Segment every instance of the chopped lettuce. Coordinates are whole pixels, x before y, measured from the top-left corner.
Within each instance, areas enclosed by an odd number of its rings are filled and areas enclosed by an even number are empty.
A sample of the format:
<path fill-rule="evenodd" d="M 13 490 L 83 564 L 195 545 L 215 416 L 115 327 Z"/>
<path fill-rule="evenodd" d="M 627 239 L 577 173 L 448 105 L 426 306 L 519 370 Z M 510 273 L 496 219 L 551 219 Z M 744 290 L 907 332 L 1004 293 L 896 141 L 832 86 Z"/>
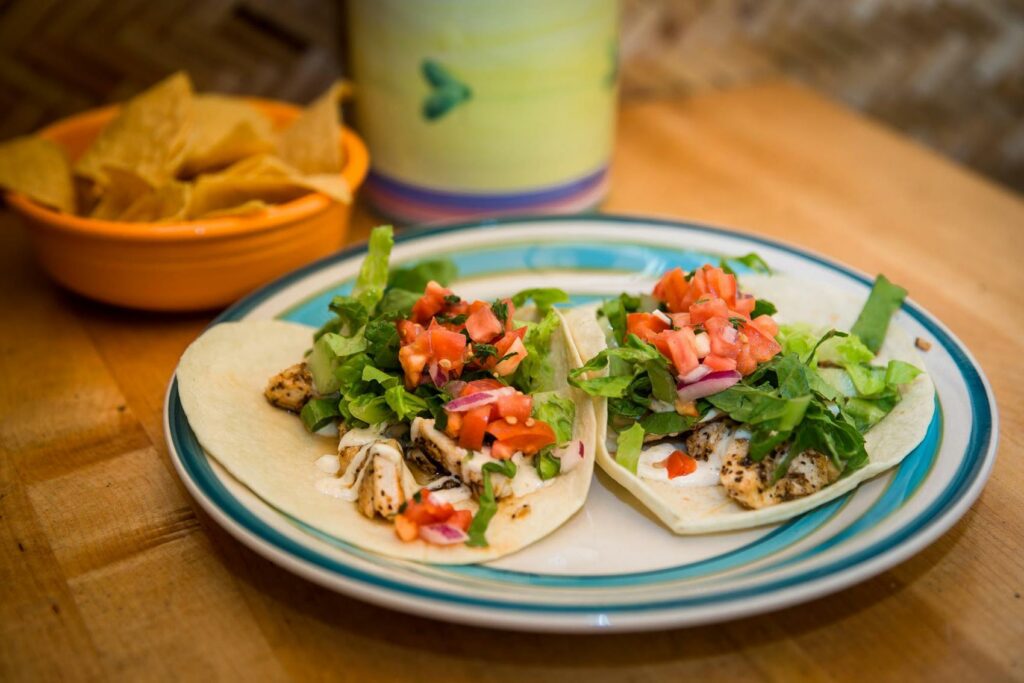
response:
<path fill-rule="evenodd" d="M 369 240 L 367 253 L 363 261 L 352 292 L 352 296 L 363 305 L 367 311 L 374 309 L 381 299 L 387 286 L 389 274 L 388 263 L 393 242 L 393 231 L 391 226 L 379 226 L 372 231 Z"/>
<path fill-rule="evenodd" d="M 516 466 L 510 459 L 498 462 L 492 461 L 484 464 L 481 469 L 482 475 L 483 491 L 479 497 L 479 507 L 467 531 L 469 537 L 465 544 L 474 547 L 487 547 L 486 530 L 498 507 L 490 477 L 491 473 L 501 474 L 510 479 L 516 475 Z"/>
<path fill-rule="evenodd" d="M 427 403 L 424 399 L 414 394 L 409 392 L 402 385 L 396 385 L 388 388 L 385 392 L 384 397 L 387 404 L 399 419 L 405 421 L 422 413 L 429 412 Z"/>
<path fill-rule="evenodd" d="M 429 281 L 435 281 L 445 287 L 457 277 L 458 270 L 454 263 L 447 259 L 438 259 L 425 261 L 407 266 L 392 269 L 388 278 L 387 287 L 390 290 L 394 289 L 403 290 L 414 293 L 422 293 Z"/>
<path fill-rule="evenodd" d="M 575 420 L 576 406 L 572 400 L 554 391 L 536 394 L 533 398 L 533 417 L 550 425 L 555 432 L 557 443 L 561 446 L 572 439 Z"/>
<path fill-rule="evenodd" d="M 523 342 L 528 356 L 522 360 L 513 378 L 513 385 L 525 393 L 534 393 L 553 389 L 555 385 L 554 369 L 551 359 L 551 337 L 561 322 L 556 312 L 549 310 L 540 322 L 528 324 L 528 329 Z"/>
<path fill-rule="evenodd" d="M 720 259 L 719 264 L 720 268 L 726 273 L 736 275 L 735 271 L 729 264 L 740 264 L 757 273 L 772 274 L 771 269 L 761 256 L 754 251 L 743 256 Z"/>
<path fill-rule="evenodd" d="M 311 432 L 315 432 L 331 423 L 340 413 L 338 406 L 338 399 L 334 397 L 327 398 L 311 398 L 302 409 L 300 413 L 300 417 L 305 427 Z"/>
<path fill-rule="evenodd" d="M 561 470 L 561 461 L 552 454 L 550 449 L 545 449 L 536 457 L 536 468 L 538 475 L 541 480 L 548 480 L 558 475 Z"/>
<path fill-rule="evenodd" d="M 900 308 L 907 294 L 907 290 L 889 281 L 885 276 L 880 274 L 874 282 L 872 289 L 866 302 L 851 330 L 852 334 L 858 336 L 873 353 L 877 353 L 883 344 L 892 315 Z"/>
<path fill-rule="evenodd" d="M 513 303 L 516 307 L 522 307 L 528 300 L 532 300 L 541 314 L 547 313 L 554 304 L 568 302 L 569 298 L 566 292 L 557 288 L 529 288 L 516 293 L 511 299 Z"/>
<path fill-rule="evenodd" d="M 617 463 L 632 473 L 636 474 L 640 455 L 642 450 L 644 435 L 644 428 L 637 422 L 629 428 L 619 433 L 615 458 Z"/>

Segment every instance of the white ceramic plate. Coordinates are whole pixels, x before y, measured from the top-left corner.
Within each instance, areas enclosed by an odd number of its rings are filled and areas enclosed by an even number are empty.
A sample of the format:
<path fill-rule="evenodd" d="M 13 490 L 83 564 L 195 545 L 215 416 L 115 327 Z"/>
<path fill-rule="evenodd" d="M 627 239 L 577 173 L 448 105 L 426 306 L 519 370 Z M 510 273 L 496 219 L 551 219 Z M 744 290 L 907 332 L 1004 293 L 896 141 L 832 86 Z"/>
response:
<path fill-rule="evenodd" d="M 910 300 L 895 316 L 895 323 L 933 344 L 925 359 L 937 389 L 935 417 L 923 442 L 893 471 L 868 482 L 846 496 L 780 525 L 689 538 L 672 535 L 610 479 L 599 473 L 583 510 L 551 536 L 505 559 L 478 566 L 429 566 L 378 557 L 311 529 L 267 506 L 205 455 L 188 426 L 173 379 L 168 390 L 165 412 L 167 441 L 180 476 L 199 503 L 233 535 L 270 560 L 306 578 L 359 599 L 435 618 L 502 628 L 542 631 L 635 630 L 715 622 L 779 608 L 830 593 L 875 575 L 927 546 L 961 517 L 981 491 L 995 458 L 997 419 L 993 395 L 977 363 L 946 327 Z M 537 285 L 563 287 L 579 303 L 626 291 L 648 290 L 658 275 L 669 267 L 693 268 L 709 259 L 758 251 L 776 271 L 867 295 L 871 279 L 837 263 L 781 243 L 706 226 L 625 217 L 599 216 L 527 219 L 438 228 L 399 235 L 393 254 L 393 264 L 446 255 L 458 264 L 461 278 L 452 285 L 464 297 L 489 298 Z M 319 326 L 328 316 L 327 301 L 350 288 L 366 248 L 358 246 L 294 272 L 241 301 L 214 321 L 277 317 Z"/>

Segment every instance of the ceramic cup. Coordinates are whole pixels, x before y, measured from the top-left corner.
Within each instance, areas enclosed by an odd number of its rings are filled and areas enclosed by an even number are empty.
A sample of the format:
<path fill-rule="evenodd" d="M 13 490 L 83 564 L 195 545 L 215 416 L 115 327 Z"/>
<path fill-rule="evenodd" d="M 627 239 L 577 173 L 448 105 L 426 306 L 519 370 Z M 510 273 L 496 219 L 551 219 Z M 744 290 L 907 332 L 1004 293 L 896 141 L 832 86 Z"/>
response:
<path fill-rule="evenodd" d="M 617 0 L 473 0 L 350 0 L 348 7 L 350 70 L 356 86 L 356 123 L 373 155 L 366 193 L 382 212 L 403 221 L 430 222 L 517 213 L 567 213 L 593 208 L 604 197 L 613 139 L 617 85 Z"/>

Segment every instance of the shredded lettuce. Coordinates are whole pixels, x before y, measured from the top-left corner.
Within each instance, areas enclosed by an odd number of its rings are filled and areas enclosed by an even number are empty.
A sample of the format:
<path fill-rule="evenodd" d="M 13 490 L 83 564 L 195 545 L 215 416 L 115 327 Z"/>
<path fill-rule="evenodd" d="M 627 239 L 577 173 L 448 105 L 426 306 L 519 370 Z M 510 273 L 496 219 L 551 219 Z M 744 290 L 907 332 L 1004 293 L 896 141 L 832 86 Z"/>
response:
<path fill-rule="evenodd" d="M 874 353 L 878 352 L 884 341 L 892 315 L 900 308 L 907 294 L 907 290 L 889 281 L 885 276 L 880 274 L 874 282 L 872 289 L 866 302 L 851 330 L 852 334 L 858 336 L 867 348 Z"/>
<path fill-rule="evenodd" d="M 445 287 L 457 277 L 458 270 L 453 261 L 446 259 L 424 261 L 407 266 L 392 269 L 388 278 L 387 287 L 390 290 L 394 289 L 403 290 L 414 293 L 422 293 L 430 281 L 435 281 Z"/>
<path fill-rule="evenodd" d="M 300 413 L 300 417 L 304 425 L 310 432 L 314 432 L 324 427 L 333 421 L 340 414 L 337 398 L 311 398 L 302 409 Z"/>
<path fill-rule="evenodd" d="M 629 428 L 619 433 L 615 458 L 617 463 L 632 473 L 636 474 L 639 459 L 642 449 L 645 430 L 639 423 L 635 423 Z"/>
<path fill-rule="evenodd" d="M 559 458 L 554 457 L 550 449 L 544 449 L 536 458 L 536 468 L 538 475 L 541 480 L 548 480 L 558 475 L 561 470 L 561 462 Z"/>
<path fill-rule="evenodd" d="M 761 256 L 754 251 L 743 256 L 720 259 L 719 266 L 725 273 L 736 275 L 735 271 L 730 264 L 740 264 L 757 273 L 772 274 L 771 269 Z"/>
<path fill-rule="evenodd" d="M 401 385 L 392 386 L 385 391 L 384 397 L 387 404 L 399 419 L 404 421 L 423 413 L 428 412 L 428 405 L 424 399 L 414 394 L 409 392 Z"/>
<path fill-rule="evenodd" d="M 389 274 L 388 263 L 393 242 L 393 231 L 391 226 L 379 226 L 372 231 L 369 240 L 367 254 L 363 261 L 351 294 L 368 311 L 374 309 L 381 299 L 387 286 Z"/>
<path fill-rule="evenodd" d="M 513 385 L 526 394 L 552 390 L 555 386 L 554 368 L 551 359 L 551 337 L 561 322 L 556 312 L 550 311 L 537 323 L 528 324 L 528 329 L 523 341 L 528 356 L 522 360 L 513 377 Z"/>
<path fill-rule="evenodd" d="M 490 474 L 495 473 L 501 474 L 510 479 L 516 475 L 516 466 L 510 459 L 498 462 L 489 462 L 484 464 L 481 469 L 482 475 L 483 491 L 479 497 L 479 507 L 467 531 L 469 537 L 465 544 L 472 547 L 487 547 L 486 530 L 498 507 L 493 491 Z"/>
<path fill-rule="evenodd" d="M 557 288 L 529 288 L 514 294 L 511 300 L 516 307 L 522 307 L 527 301 L 532 299 L 537 308 L 538 312 L 542 314 L 546 313 L 554 304 L 568 302 L 569 298 L 566 292 Z"/>
<path fill-rule="evenodd" d="M 537 394 L 533 396 L 533 417 L 550 425 L 555 433 L 558 445 L 564 444 L 572 439 L 575 420 L 576 408 L 575 403 L 570 399 L 556 392 L 552 391 Z"/>

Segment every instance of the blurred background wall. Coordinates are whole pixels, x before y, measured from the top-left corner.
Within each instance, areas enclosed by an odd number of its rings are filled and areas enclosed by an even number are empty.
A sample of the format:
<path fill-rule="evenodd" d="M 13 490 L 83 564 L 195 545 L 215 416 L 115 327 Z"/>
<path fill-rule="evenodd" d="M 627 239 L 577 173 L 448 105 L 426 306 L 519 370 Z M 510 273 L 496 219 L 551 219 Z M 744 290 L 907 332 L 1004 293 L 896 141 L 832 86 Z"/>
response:
<path fill-rule="evenodd" d="M 624 100 L 679 96 L 787 75 L 875 117 L 1011 187 L 1024 193 L 1024 1 L 1010 0 L 622 0 L 621 89 Z M 338 76 L 342 53 L 343 11 L 333 0 L 0 0 L 0 139 L 29 131 L 60 116 L 130 95 L 175 69 L 188 69 L 200 89 L 266 95 L 305 103 Z"/>

